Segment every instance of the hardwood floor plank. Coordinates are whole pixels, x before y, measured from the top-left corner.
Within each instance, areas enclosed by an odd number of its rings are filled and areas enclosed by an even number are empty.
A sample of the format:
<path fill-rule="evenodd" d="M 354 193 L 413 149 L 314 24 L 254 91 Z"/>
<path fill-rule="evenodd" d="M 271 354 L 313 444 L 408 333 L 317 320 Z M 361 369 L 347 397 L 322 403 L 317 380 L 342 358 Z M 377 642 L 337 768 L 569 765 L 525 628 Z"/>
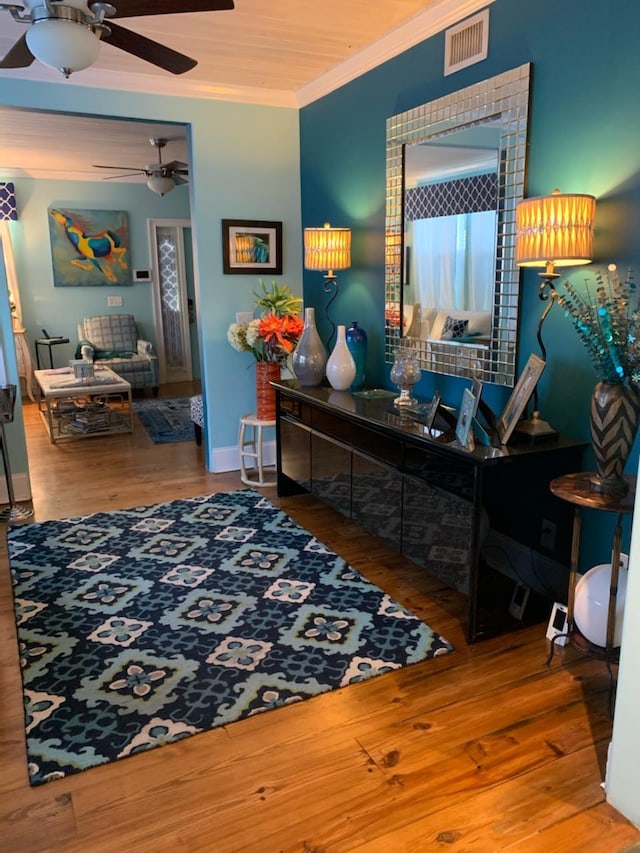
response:
<path fill-rule="evenodd" d="M 541 843 L 545 833 L 556 825 L 601 805 L 605 796 L 597 779 L 597 759 L 592 748 L 585 748 L 564 757 L 555 764 L 551 778 L 548 766 L 537 768 L 528 773 L 515 776 L 501 785 L 495 786 L 470 799 L 464 798 L 445 807 L 436 814 L 417 818 L 400 831 L 394 830 L 352 849 L 352 853 L 406 853 L 410 851 L 444 849 L 452 853 L 493 853 L 504 850 L 524 851 L 533 840 L 539 845 L 528 848 L 536 851 L 564 849 L 552 843 Z M 609 853 L 608 838 L 600 837 L 594 846 L 583 847 L 591 853 Z M 627 824 L 621 833 L 620 845 L 633 840 L 635 831 Z"/>

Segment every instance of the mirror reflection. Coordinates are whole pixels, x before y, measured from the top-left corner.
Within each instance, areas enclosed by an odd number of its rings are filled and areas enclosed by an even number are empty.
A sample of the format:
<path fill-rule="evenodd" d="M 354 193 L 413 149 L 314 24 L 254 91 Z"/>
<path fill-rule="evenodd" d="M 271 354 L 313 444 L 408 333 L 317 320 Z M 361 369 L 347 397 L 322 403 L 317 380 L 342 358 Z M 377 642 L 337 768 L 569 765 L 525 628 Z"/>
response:
<path fill-rule="evenodd" d="M 459 316 L 460 321 L 454 329 L 435 328 L 437 339 L 469 340 L 488 345 L 495 284 L 495 267 L 497 227 L 499 125 L 495 120 L 485 124 L 462 128 L 433 141 L 405 146 L 404 187 L 404 286 L 402 292 L 404 336 L 429 339 L 438 313 L 446 311 L 449 316 Z M 471 312 L 478 316 L 465 318 L 460 312 Z"/>
<path fill-rule="evenodd" d="M 386 302 L 385 306 L 387 361 L 391 362 L 398 345 L 415 349 L 422 369 L 509 386 L 515 383 L 518 309 L 519 272 L 515 264 L 515 208 L 523 196 L 530 68 L 527 64 L 388 119 L 387 128 Z"/>

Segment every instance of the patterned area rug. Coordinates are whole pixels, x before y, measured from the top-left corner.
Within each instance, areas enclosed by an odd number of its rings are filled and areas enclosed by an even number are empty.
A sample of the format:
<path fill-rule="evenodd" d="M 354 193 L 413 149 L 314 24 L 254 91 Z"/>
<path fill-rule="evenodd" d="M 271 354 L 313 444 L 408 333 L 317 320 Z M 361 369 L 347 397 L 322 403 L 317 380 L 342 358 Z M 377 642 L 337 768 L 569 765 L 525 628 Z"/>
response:
<path fill-rule="evenodd" d="M 451 651 L 449 643 L 347 564 L 263 496 L 251 489 L 11 528 L 7 530 L 23 679 L 29 779 L 35 785 L 174 741 Z"/>
<path fill-rule="evenodd" d="M 194 427 L 190 417 L 190 398 L 146 398 L 133 401 L 133 407 L 139 419 L 155 444 L 190 441 L 194 441 Z"/>

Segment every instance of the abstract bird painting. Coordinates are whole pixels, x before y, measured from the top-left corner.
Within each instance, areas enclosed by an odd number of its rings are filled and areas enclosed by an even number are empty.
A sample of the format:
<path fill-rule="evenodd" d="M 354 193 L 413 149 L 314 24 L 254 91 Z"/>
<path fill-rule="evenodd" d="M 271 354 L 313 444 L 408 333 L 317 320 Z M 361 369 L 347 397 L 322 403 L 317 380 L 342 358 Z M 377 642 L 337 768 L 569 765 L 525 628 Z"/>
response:
<path fill-rule="evenodd" d="M 128 261 L 129 242 L 127 213 L 122 211 L 72 210 L 50 208 L 48 212 L 51 240 L 54 286 L 127 286 L 132 284 Z"/>

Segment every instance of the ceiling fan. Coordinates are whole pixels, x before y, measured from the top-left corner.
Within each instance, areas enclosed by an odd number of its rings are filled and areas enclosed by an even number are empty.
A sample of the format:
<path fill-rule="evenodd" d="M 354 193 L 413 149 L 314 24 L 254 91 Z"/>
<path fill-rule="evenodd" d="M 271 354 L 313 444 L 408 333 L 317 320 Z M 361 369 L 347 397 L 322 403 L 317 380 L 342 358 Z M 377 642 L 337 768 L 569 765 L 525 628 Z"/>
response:
<path fill-rule="evenodd" d="M 234 8 L 233 0 L 146 0 L 119 0 L 120 11 L 113 4 L 100 0 L 23 0 L 23 4 L 0 2 L 0 9 L 9 11 L 14 20 L 30 26 L 0 61 L 0 68 L 27 68 L 36 58 L 45 65 L 58 70 L 67 78 L 72 73 L 89 67 L 97 60 L 101 40 L 174 74 L 186 73 L 197 65 L 197 61 L 166 46 L 112 22 L 106 23 L 106 19 L 137 17 L 154 15 L 229 10 Z"/>
<path fill-rule="evenodd" d="M 162 196 L 173 189 L 177 185 L 186 184 L 189 173 L 188 164 L 180 161 L 162 162 L 162 150 L 166 145 L 168 140 L 164 138 L 150 138 L 149 142 L 158 152 L 158 162 L 154 164 L 149 164 L 145 167 L 134 167 L 103 165 L 94 164 L 94 168 L 107 169 L 114 169 L 125 172 L 123 174 L 110 176 L 104 180 L 111 180 L 141 174 L 146 175 L 147 179 L 146 184 L 149 189 Z"/>

